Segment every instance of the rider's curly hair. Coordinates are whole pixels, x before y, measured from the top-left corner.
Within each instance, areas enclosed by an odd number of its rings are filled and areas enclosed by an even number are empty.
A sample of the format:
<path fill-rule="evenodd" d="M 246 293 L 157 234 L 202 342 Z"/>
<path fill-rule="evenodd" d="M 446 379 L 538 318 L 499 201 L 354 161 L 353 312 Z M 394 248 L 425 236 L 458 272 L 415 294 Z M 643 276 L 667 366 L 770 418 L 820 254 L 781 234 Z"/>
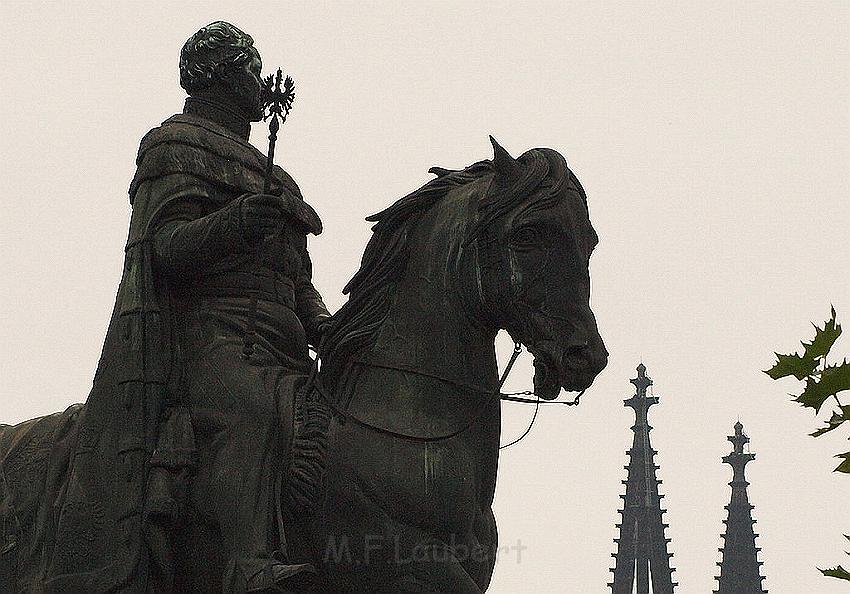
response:
<path fill-rule="evenodd" d="M 222 65 L 239 65 L 250 59 L 255 51 L 253 47 L 253 38 L 233 25 L 224 21 L 216 21 L 202 28 L 188 39 L 181 50 L 180 59 L 180 84 L 189 93 L 203 89 L 212 83 L 216 68 Z"/>

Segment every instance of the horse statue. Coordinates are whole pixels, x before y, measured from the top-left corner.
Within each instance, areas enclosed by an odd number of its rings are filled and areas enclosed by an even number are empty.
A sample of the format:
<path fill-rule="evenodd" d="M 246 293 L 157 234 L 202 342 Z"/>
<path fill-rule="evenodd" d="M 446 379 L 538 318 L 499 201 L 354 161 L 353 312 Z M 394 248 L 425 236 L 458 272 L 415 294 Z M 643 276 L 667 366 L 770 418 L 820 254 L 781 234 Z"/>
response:
<path fill-rule="evenodd" d="M 598 240 L 589 219 L 585 192 L 559 152 L 545 148 L 529 150 L 515 160 L 493 140 L 495 156 L 460 170 L 430 169 L 437 177 L 368 220 L 375 223 L 359 269 L 344 290 L 349 296 L 319 348 L 321 363 L 303 383 L 293 402 L 281 403 L 280 417 L 290 437 L 281 455 L 287 462 L 279 483 L 279 520 L 286 528 L 289 560 L 314 566 L 317 572 L 298 575 L 285 585 L 292 591 L 346 592 L 485 592 L 496 562 L 497 528 L 491 507 L 496 483 L 500 432 L 500 386 L 493 341 L 502 328 L 534 355 L 534 392 L 538 398 L 555 399 L 561 390 L 584 391 L 607 364 L 607 354 L 590 307 L 589 257 Z M 0 577 L 20 571 L 47 546 L 38 533 L 49 505 L 39 505 L 39 498 L 51 496 L 38 487 L 49 481 L 46 457 L 69 450 L 74 426 L 85 405 L 75 405 L 63 413 L 0 428 L 0 539 Z M 194 521 L 175 529 L 174 591 L 221 591 L 223 563 L 216 526 Z"/>

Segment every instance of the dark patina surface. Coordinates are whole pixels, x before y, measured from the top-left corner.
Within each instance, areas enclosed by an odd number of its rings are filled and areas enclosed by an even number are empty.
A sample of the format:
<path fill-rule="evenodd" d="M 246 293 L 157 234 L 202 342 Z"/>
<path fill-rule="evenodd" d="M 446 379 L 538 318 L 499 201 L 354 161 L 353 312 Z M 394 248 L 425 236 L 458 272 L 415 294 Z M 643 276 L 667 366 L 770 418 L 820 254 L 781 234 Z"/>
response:
<path fill-rule="evenodd" d="M 193 35 L 181 54 L 181 82 L 189 94 L 184 112 L 170 118 L 143 138 L 129 195 L 133 206 L 123 275 L 94 385 L 85 405 L 0 430 L 1 590 L 9 591 L 90 592 L 197 591 L 485 591 L 494 568 L 497 537 L 491 506 L 496 480 L 500 426 L 494 335 L 504 328 L 535 355 L 535 393 L 544 399 L 589 387 L 608 357 L 591 311 L 588 260 L 597 240 L 588 216 L 585 192 L 559 152 L 535 148 L 514 159 L 494 141 L 495 157 L 459 170 L 432 169 L 437 178 L 367 220 L 375 222 L 361 268 L 345 288 L 350 300 L 331 319 L 312 283 L 306 236 L 322 232 L 319 217 L 303 199 L 295 182 L 278 166 L 267 175 L 266 156 L 247 143 L 250 122 L 262 117 L 263 95 L 259 56 L 249 36 L 219 21 Z M 322 371 L 312 375 L 307 345 L 321 346 Z M 245 356 L 245 332 L 251 332 L 251 355 Z"/>

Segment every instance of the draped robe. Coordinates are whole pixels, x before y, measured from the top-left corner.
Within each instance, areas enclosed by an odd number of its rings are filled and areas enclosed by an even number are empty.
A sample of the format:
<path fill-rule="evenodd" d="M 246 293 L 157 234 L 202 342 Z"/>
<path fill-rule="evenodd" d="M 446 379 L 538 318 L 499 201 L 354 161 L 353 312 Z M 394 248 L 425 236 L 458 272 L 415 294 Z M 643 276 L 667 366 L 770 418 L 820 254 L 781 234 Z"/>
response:
<path fill-rule="evenodd" d="M 274 494 L 264 473 L 275 471 L 272 452 L 254 455 L 260 439 L 279 439 L 273 433 L 276 398 L 287 397 L 287 375 L 308 369 L 307 340 L 316 341 L 317 325 L 329 314 L 312 284 L 305 235 L 321 233 L 321 222 L 289 175 L 275 166 L 271 193 L 280 195 L 287 221 L 275 237 L 258 247 L 246 243 L 237 202 L 247 194 L 263 192 L 265 156 L 228 128 L 193 113 L 172 116 L 142 139 L 130 192 L 132 212 L 122 277 L 101 356 L 68 465 L 69 469 L 53 505 L 41 574 L 42 589 L 51 592 L 145 591 L 151 587 L 152 551 L 162 544 L 149 525 L 158 518 L 176 515 L 169 505 L 208 505 L 212 520 L 219 522 L 231 556 L 224 579 L 243 585 L 252 570 L 251 558 L 240 567 L 239 555 L 269 555 L 261 540 L 274 538 L 268 526 L 241 527 L 227 524 L 226 514 L 246 515 L 216 477 L 231 471 L 240 480 L 240 466 L 261 492 L 253 505 L 263 507 Z M 188 474 L 205 474 L 208 487 L 221 492 L 206 501 L 181 501 L 160 478 Z M 256 353 L 250 362 L 238 358 L 247 324 L 251 290 L 256 292 Z M 217 362 L 214 371 L 200 371 L 205 360 Z M 263 509 L 257 522 L 267 522 L 271 512 Z M 253 426 L 257 432 L 239 441 Z M 226 533 L 245 529 L 252 534 Z"/>

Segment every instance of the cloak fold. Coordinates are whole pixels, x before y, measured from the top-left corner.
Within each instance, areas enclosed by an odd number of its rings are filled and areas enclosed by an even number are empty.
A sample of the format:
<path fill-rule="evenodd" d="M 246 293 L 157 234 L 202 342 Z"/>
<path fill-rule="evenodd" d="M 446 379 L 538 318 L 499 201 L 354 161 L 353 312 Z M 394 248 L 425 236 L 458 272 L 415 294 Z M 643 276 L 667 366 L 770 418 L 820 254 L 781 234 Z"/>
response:
<path fill-rule="evenodd" d="M 177 174 L 193 176 L 237 194 L 263 192 L 265 155 L 222 126 L 191 114 L 178 114 L 151 131 L 142 139 L 137 160 L 137 171 L 129 190 L 132 212 L 122 277 L 98 367 L 79 427 L 78 441 L 72 451 L 64 492 L 55 500 L 41 503 L 52 508 L 47 534 L 41 585 L 45 593 L 142 592 L 149 590 L 149 555 L 143 533 L 147 487 L 159 426 L 168 406 L 180 403 L 179 349 L 171 323 L 172 301 L 155 271 L 152 242 L 159 214 L 170 202 L 169 197 L 142 191 L 146 182 Z M 280 167 L 274 167 L 272 193 L 280 194 L 292 216 L 314 233 L 321 233 L 321 220 L 304 201 L 295 182 Z"/>

